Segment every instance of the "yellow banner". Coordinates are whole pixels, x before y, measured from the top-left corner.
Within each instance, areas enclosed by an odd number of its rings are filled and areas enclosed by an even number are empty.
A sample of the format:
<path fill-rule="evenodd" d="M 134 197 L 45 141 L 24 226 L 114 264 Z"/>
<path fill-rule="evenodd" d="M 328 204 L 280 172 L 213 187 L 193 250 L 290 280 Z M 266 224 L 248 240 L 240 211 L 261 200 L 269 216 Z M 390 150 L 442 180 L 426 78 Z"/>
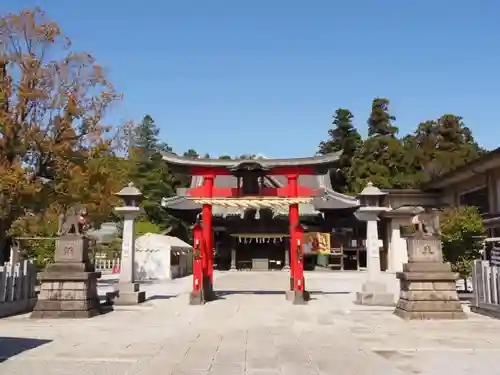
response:
<path fill-rule="evenodd" d="M 304 244 L 306 249 L 307 247 L 308 252 L 323 254 L 330 254 L 331 243 L 330 240 L 330 233 L 310 232 L 304 234 Z"/>

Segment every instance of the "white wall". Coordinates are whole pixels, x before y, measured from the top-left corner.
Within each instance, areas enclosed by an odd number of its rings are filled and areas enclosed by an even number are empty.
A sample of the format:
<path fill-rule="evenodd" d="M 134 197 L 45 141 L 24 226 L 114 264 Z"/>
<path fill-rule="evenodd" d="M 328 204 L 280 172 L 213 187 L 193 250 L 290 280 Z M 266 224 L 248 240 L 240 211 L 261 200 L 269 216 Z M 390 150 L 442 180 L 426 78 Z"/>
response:
<path fill-rule="evenodd" d="M 407 218 L 392 218 L 389 225 L 387 226 L 388 230 L 387 237 L 389 246 L 388 247 L 388 272 L 398 272 L 402 271 L 404 263 L 408 262 L 407 245 L 405 239 L 401 237 L 400 226 L 403 225 L 408 225 L 409 219 Z"/>

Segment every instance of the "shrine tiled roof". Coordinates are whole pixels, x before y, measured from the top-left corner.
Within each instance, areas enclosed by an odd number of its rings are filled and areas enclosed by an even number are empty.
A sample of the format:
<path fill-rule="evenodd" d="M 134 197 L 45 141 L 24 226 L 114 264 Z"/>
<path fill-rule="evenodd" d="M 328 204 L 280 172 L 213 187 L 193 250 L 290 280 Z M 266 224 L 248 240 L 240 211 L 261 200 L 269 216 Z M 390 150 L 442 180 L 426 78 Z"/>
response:
<path fill-rule="evenodd" d="M 224 159 L 194 158 L 186 157 L 167 152 L 162 152 L 163 160 L 174 170 L 189 173 L 189 169 L 193 167 L 222 168 L 233 170 L 244 164 L 258 164 L 262 169 L 267 170 L 284 167 L 311 167 L 321 173 L 325 172 L 336 165 L 342 153 L 338 152 L 317 156 L 298 158 L 274 159 L 261 158 L 249 159 Z"/>

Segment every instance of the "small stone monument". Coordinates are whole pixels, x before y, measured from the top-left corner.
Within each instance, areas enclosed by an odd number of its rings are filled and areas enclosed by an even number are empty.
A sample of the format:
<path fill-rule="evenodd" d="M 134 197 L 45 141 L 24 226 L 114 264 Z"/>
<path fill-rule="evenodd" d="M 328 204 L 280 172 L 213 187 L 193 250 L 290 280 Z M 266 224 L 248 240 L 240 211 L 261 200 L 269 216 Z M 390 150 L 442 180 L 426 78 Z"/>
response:
<path fill-rule="evenodd" d="M 456 289 L 456 281 L 459 275 L 451 271 L 451 265 L 443 262 L 443 258 L 439 230 L 435 225 L 437 217 L 425 227 L 420 215 L 412 219 L 417 232 L 407 236 L 408 262 L 403 265 L 403 272 L 398 272 L 397 277 L 400 281 L 400 296 L 394 314 L 406 320 L 443 319 L 465 319 L 466 315 L 463 311 Z"/>
<path fill-rule="evenodd" d="M 41 290 L 37 302 L 31 315 L 34 319 L 57 318 L 89 318 L 99 314 L 99 299 L 97 291 L 97 280 L 101 276 L 100 272 L 95 272 L 88 256 L 90 241 L 85 234 L 87 227 L 87 212 L 83 209 L 77 213 L 61 214 L 59 221 L 59 236 L 56 240 L 54 262 L 47 265 L 45 271 L 38 276 L 41 283 Z"/>

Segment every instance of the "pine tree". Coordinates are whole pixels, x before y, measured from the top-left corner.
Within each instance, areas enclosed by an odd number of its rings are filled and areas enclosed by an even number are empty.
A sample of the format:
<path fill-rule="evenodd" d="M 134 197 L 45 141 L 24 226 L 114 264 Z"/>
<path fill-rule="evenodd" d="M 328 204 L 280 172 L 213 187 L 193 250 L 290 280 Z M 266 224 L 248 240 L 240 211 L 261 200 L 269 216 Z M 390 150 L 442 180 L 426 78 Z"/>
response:
<path fill-rule="evenodd" d="M 372 109 L 371 114 L 367 122 L 368 124 L 368 136 L 370 137 L 376 135 L 384 136 L 389 137 L 395 137 L 399 130 L 393 123 L 396 119 L 395 117 L 389 114 L 389 100 L 384 98 L 375 98 L 372 103 Z"/>
<path fill-rule="evenodd" d="M 167 144 L 159 141 L 159 129 L 151 116 L 145 115 L 141 123 L 134 130 L 133 134 L 131 158 L 131 179 L 144 194 L 142 205 L 150 222 L 160 225 L 164 228 L 172 225 L 173 218 L 165 212 L 161 205 L 161 198 L 174 196 L 178 181 L 169 171 L 159 152 L 165 150 L 170 151 L 171 149 Z"/>
<path fill-rule="evenodd" d="M 470 129 L 463 122 L 461 117 L 449 114 L 443 116 L 436 120 L 431 121 L 427 121 L 420 123 L 415 132 L 405 138 L 405 147 L 407 151 L 407 156 L 410 160 L 411 167 L 414 172 L 413 178 L 415 187 L 421 183 L 437 177 L 454 169 L 464 164 L 474 160 L 484 152 L 479 146 L 475 140 Z"/>
<path fill-rule="evenodd" d="M 320 142 L 318 153 L 323 155 L 334 152 L 342 151 L 339 162 L 339 168 L 337 172 L 332 174 L 332 184 L 341 192 L 346 192 L 351 190 L 349 178 L 351 173 L 352 162 L 361 145 L 361 137 L 357 130 L 352 123 L 354 116 L 348 109 L 339 108 L 335 112 L 332 123 L 333 127 L 328 132 L 330 138 L 326 141 Z"/>
<path fill-rule="evenodd" d="M 145 115 L 140 124 L 133 129 L 131 144 L 131 148 L 133 149 L 136 159 L 146 160 L 152 157 L 156 153 L 160 151 L 172 151 L 172 148 L 167 144 L 159 140 L 159 136 L 160 130 L 155 123 L 153 119 L 150 115 Z"/>
<path fill-rule="evenodd" d="M 351 183 L 355 191 L 360 192 L 370 180 L 376 186 L 380 188 L 407 188 L 409 184 L 403 144 L 397 137 L 398 128 L 393 123 L 395 117 L 389 113 L 389 100 L 382 98 L 375 98 L 372 103 L 372 110 L 369 118 L 367 122 L 369 138 L 362 144 L 364 145 L 354 160 L 352 169 L 353 173 Z"/>
<path fill-rule="evenodd" d="M 157 150 L 158 139 L 159 133 L 159 129 L 150 115 L 145 115 L 143 119 L 139 125 L 133 129 L 131 143 L 131 147 L 133 150 L 135 160 L 146 160 L 150 158 Z"/>

